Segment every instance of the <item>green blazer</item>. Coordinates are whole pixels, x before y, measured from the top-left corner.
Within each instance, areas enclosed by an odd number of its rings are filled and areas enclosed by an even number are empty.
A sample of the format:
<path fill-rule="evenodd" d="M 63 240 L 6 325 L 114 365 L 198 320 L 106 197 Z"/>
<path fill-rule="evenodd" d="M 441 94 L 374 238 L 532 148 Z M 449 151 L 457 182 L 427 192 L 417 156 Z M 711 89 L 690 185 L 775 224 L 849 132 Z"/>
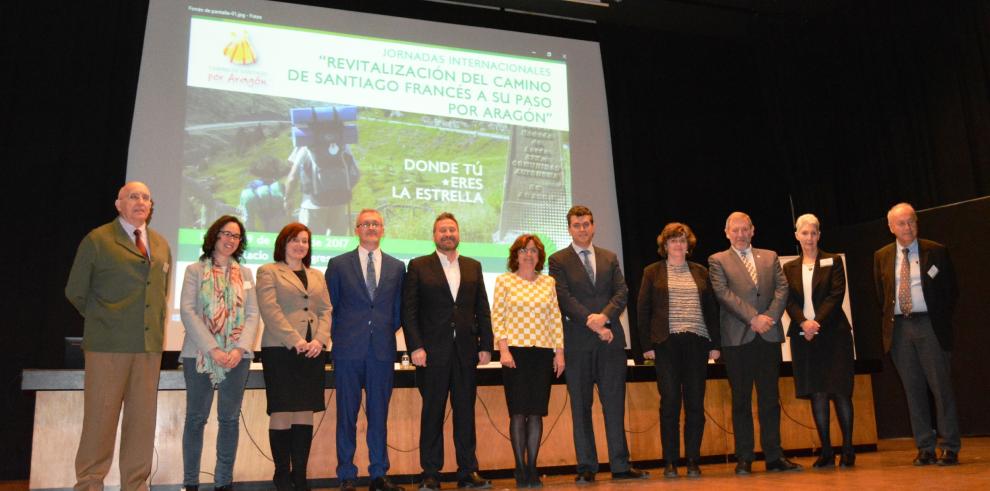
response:
<path fill-rule="evenodd" d="M 66 296 L 84 318 L 83 349 L 96 352 L 162 352 L 172 258 L 168 242 L 159 234 L 147 227 L 147 237 L 151 250 L 151 261 L 141 254 L 117 218 L 110 222 L 91 231 L 80 243 L 69 276 L 65 290 Z"/>

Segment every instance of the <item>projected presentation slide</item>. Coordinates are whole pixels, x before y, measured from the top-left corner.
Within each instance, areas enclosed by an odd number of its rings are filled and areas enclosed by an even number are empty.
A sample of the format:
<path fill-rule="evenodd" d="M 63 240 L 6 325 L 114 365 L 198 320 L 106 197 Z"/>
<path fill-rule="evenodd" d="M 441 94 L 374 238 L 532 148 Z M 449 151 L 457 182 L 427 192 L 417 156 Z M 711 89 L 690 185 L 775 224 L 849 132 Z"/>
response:
<path fill-rule="evenodd" d="M 175 284 L 180 284 L 186 265 L 199 259 L 204 231 L 218 217 L 227 213 L 242 218 L 249 232 L 245 263 L 255 268 L 271 261 L 276 233 L 292 220 L 304 223 L 312 230 L 313 267 L 323 270 L 332 257 L 355 248 L 354 223 L 361 209 L 377 208 L 385 219 L 384 251 L 403 260 L 433 252 L 432 222 L 440 212 L 451 212 L 460 220 L 461 253 L 482 261 L 490 296 L 495 277 L 506 270 L 508 247 L 521 233 L 535 233 L 543 239 L 548 255 L 570 244 L 565 212 L 575 203 L 592 207 L 598 226 L 597 244 L 621 252 L 604 87 L 598 43 L 260 1 L 214 2 L 179 2 L 151 0 L 128 166 L 128 178 L 148 181 L 156 198 L 154 224 L 176 247 Z"/>

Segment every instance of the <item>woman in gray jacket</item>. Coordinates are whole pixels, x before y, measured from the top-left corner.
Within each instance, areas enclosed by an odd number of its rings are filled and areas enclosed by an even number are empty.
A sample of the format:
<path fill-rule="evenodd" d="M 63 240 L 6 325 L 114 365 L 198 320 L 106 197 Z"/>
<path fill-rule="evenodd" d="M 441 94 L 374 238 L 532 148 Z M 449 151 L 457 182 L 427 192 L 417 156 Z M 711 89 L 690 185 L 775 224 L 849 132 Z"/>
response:
<path fill-rule="evenodd" d="M 181 355 L 186 387 L 186 415 L 183 436 L 184 488 L 188 490 L 198 490 L 204 428 L 210 413 L 215 389 L 218 393 L 218 428 L 214 477 L 214 490 L 230 490 L 239 432 L 238 419 L 258 328 L 259 312 L 251 270 L 239 264 L 246 245 L 244 226 L 236 217 L 225 215 L 212 224 L 205 235 L 200 260 L 186 267 L 180 302 L 181 318 L 186 331 Z"/>

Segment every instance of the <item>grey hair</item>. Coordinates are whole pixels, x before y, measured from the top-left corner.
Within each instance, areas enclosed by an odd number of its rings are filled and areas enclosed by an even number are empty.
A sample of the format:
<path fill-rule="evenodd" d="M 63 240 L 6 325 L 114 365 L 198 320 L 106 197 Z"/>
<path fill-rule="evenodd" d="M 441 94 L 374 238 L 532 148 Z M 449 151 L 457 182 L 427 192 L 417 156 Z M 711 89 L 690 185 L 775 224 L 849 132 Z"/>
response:
<path fill-rule="evenodd" d="M 912 218 L 917 222 L 917 214 L 915 210 L 912 205 L 906 202 L 901 202 L 896 204 L 889 209 L 887 213 L 887 220 L 889 224 L 892 216 L 898 208 L 908 208 L 911 212 Z"/>
<path fill-rule="evenodd" d="M 820 222 L 817 217 L 813 214 L 807 213 L 809 214 L 804 214 L 798 217 L 795 224 L 795 230 L 797 231 L 801 229 L 804 225 L 814 225 L 817 230 L 820 231 Z"/>
<path fill-rule="evenodd" d="M 727 218 L 725 225 L 725 229 L 728 230 L 730 222 L 735 219 L 745 219 L 749 223 L 750 227 L 753 227 L 753 223 L 749 215 L 743 212 L 739 211 L 732 212 Z"/>

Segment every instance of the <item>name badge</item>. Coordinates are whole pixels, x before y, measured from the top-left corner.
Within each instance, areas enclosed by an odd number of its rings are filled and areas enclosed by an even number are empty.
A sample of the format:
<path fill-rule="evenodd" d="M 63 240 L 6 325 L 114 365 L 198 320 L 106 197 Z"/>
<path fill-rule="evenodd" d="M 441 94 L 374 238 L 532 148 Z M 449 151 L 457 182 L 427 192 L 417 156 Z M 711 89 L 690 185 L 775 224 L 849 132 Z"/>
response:
<path fill-rule="evenodd" d="M 821 260 L 820 259 L 819 266 L 823 268 L 831 266 L 833 265 L 833 258 L 825 258 Z"/>
<path fill-rule="evenodd" d="M 930 277 L 930 278 L 934 279 L 939 272 L 938 268 L 934 265 L 932 265 L 928 271 L 927 273 Z"/>

